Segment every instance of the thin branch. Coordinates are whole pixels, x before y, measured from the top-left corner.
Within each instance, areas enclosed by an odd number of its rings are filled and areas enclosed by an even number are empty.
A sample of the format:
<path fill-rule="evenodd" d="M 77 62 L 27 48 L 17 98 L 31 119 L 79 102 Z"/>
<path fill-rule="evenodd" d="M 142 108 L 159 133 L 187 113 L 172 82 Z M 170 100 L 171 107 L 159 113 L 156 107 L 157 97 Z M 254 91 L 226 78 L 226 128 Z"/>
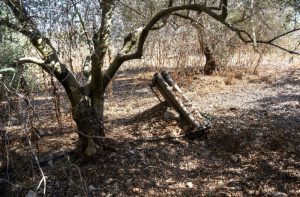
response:
<path fill-rule="evenodd" d="M 25 102 L 31 105 L 30 100 L 23 95 L 19 93 L 16 91 L 14 91 L 7 87 L 7 85 L 1 81 L 0 80 L 0 84 L 6 89 L 6 91 L 12 94 L 14 94 L 19 97 L 23 99 L 24 99 Z"/>
<path fill-rule="evenodd" d="M 296 29 L 291 30 L 283 33 L 269 40 L 268 42 L 272 42 L 280 38 L 289 34 L 300 30 L 300 28 L 296 28 Z"/>
<path fill-rule="evenodd" d="M 143 17 L 144 18 L 146 18 L 146 16 L 140 12 L 133 8 L 127 5 L 120 0 L 117 0 L 117 3 L 118 1 L 121 5 L 130 10 Z"/>
<path fill-rule="evenodd" d="M 219 5 L 218 7 L 212 6 L 208 6 L 209 9 L 217 11 L 222 11 L 221 15 L 225 15 L 225 13 L 227 17 L 227 12 L 228 0 L 221 0 L 219 1 Z M 205 1 L 205 5 L 207 4 Z"/>
<path fill-rule="evenodd" d="M 72 105 L 74 105 L 80 101 L 82 97 L 80 85 L 73 75 L 65 65 L 60 62 L 58 55 L 56 51 L 48 38 L 39 30 L 34 22 L 29 16 L 23 4 L 20 0 L 14 1 L 4 1 L 8 6 L 11 10 L 18 21 L 19 26 L 15 26 L 9 23 L 6 24 L 17 31 L 18 31 L 24 35 L 29 39 L 32 44 L 42 56 L 46 63 L 47 64 L 40 64 L 43 69 L 47 72 L 51 71 L 60 82 L 64 87 L 67 93 Z M 34 62 L 41 63 L 40 61 L 36 61 Z"/>
<path fill-rule="evenodd" d="M 142 3 L 143 1 L 150 10 L 151 12 L 151 16 L 153 13 L 153 9 L 154 11 L 153 7 L 154 9 L 153 5 L 152 5 L 147 1 L 149 0 L 142 0 Z"/>
<path fill-rule="evenodd" d="M 168 2 L 168 6 L 167 7 L 169 8 L 173 6 L 174 0 L 169 0 Z"/>
<path fill-rule="evenodd" d="M 156 22 L 158 23 L 152 27 L 151 30 L 154 31 L 152 30 L 157 30 L 162 28 L 167 24 L 167 20 L 168 20 L 171 14 L 169 14 L 167 15 L 160 20 L 160 22 Z M 167 8 L 171 8 L 173 5 L 173 0 L 169 0 L 168 3 Z"/>
<path fill-rule="evenodd" d="M 27 140 L 30 147 L 30 149 L 34 158 L 35 161 L 38 167 L 42 177 L 37 187 L 36 186 L 36 191 L 40 190 L 39 189 L 43 182 L 44 187 L 43 189 L 43 193 L 45 196 L 46 192 L 47 184 L 46 178 L 47 178 L 44 173 L 40 165 L 40 163 L 37 155 L 33 148 L 31 140 L 28 133 L 27 134 L 26 130 L 29 131 L 25 128 L 28 126 L 25 125 L 24 133 L 26 134 Z M 31 103 L 31 102 L 28 103 L 31 105 L 29 105 L 32 111 L 34 109 Z M 28 108 L 27 109 L 28 111 Z"/>
<path fill-rule="evenodd" d="M 15 61 L 16 64 L 20 64 L 31 63 L 36 64 L 40 66 L 45 66 L 46 62 L 43 60 L 33 57 L 23 57 L 25 58 L 21 58 Z"/>
<path fill-rule="evenodd" d="M 43 193 L 45 196 L 46 192 L 46 177 L 40 165 L 40 163 L 36 154 L 32 146 L 32 143 L 28 135 L 29 134 L 26 134 L 29 145 L 32 153 L 37 165 L 42 176 L 42 178 L 39 183 L 36 189 L 37 190 L 39 189 L 42 183 L 44 184 Z M 13 91 L 6 86 L 6 84 L 0 81 L 0 84 L 9 92 L 16 95 L 21 98 L 25 100 L 25 102 L 29 105 L 32 110 L 33 108 L 33 107 L 29 99 L 24 96 L 23 95 L 18 93 L 17 91 Z"/>
<path fill-rule="evenodd" d="M 197 29 L 202 28 L 209 32 L 213 37 L 219 41 L 224 43 L 228 46 L 233 46 L 228 44 L 227 44 L 225 40 L 220 39 L 220 36 L 217 35 L 212 31 L 206 27 L 198 21 L 194 19 L 187 15 L 183 15 L 178 13 L 173 13 L 172 15 L 185 19 L 190 21 L 192 25 L 193 26 Z"/>
<path fill-rule="evenodd" d="M 221 7 L 221 11 L 222 9 L 221 14 L 221 15 L 224 21 L 225 21 L 226 18 L 228 14 L 228 6 L 227 8 L 228 4 L 228 0 L 222 0 L 220 1 Z"/>
<path fill-rule="evenodd" d="M 90 51 L 92 54 L 92 47 L 91 40 L 88 35 L 88 33 L 86 27 L 84 23 L 84 21 L 77 7 L 75 2 L 73 1 L 75 0 L 71 0 L 71 2 L 75 10 L 75 11 L 79 18 L 80 23 L 83 29 L 85 37 L 86 37 L 86 40 Z"/>
<path fill-rule="evenodd" d="M 28 142 L 30 146 L 31 151 L 33 155 L 37 165 L 42 176 L 42 177 L 36 189 L 37 190 L 38 190 L 43 182 L 44 185 L 43 192 L 44 196 L 46 194 L 46 190 L 47 186 L 46 187 L 47 182 L 46 181 L 46 177 L 41 167 L 37 156 L 32 146 L 32 145 L 31 141 L 29 137 L 26 138 L 28 138 Z"/>
<path fill-rule="evenodd" d="M 265 41 L 257 41 L 258 44 L 267 44 L 282 50 L 291 54 L 298 55 L 300 55 L 300 52 L 298 52 L 291 50 L 285 48 L 277 44 L 271 43 L 273 42 Z M 245 43 L 250 43 L 253 41 L 248 41 Z"/>
<path fill-rule="evenodd" d="M 76 165 L 75 166 L 77 169 L 79 173 L 80 180 L 82 184 L 83 187 L 82 187 L 86 197 L 87 195 L 88 197 L 88 190 L 86 182 L 84 181 L 82 176 L 81 171 L 79 167 L 80 166 L 78 166 L 75 164 L 72 165 Z"/>
<path fill-rule="evenodd" d="M 283 33 L 277 36 L 276 36 L 269 40 L 265 41 L 260 40 L 256 40 L 255 42 L 261 44 L 267 44 L 280 49 L 291 54 L 293 54 L 300 55 L 300 53 L 299 53 L 294 50 L 289 50 L 277 44 L 272 43 L 282 37 L 300 30 L 300 28 L 296 28 L 296 29 L 291 30 Z M 246 31 L 235 28 L 230 25 L 229 28 L 233 31 L 234 31 L 243 42 L 247 44 L 249 43 L 253 43 L 254 41 L 253 37 L 247 32 Z M 188 16 L 179 14 L 177 13 L 173 13 L 172 15 L 180 17 L 184 19 L 190 20 L 191 22 L 195 22 L 200 25 L 203 26 L 200 24 L 192 18 Z M 246 38 L 244 38 L 243 34 L 244 34 L 248 37 Z M 248 40 L 246 39 L 248 38 Z"/>
<path fill-rule="evenodd" d="M 26 57 L 18 59 L 11 63 L 11 65 L 16 66 L 17 66 L 29 63 L 38 65 L 39 66 L 45 71 L 51 75 L 53 75 L 53 71 L 50 68 L 50 67 L 44 60 L 33 57 Z"/>

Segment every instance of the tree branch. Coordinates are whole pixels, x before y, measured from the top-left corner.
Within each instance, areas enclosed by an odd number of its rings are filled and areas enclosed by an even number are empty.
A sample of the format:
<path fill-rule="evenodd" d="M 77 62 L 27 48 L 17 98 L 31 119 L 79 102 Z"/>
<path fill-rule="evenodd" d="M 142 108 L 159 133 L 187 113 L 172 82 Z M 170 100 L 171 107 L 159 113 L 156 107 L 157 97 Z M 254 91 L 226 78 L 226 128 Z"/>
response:
<path fill-rule="evenodd" d="M 177 6 L 167 8 L 155 14 L 149 22 L 143 27 L 138 28 L 134 32 L 130 34 L 124 39 L 124 43 L 123 47 L 117 55 L 106 72 L 104 74 L 103 85 L 105 89 L 109 82 L 113 77 L 123 62 L 134 59 L 138 59 L 142 57 L 143 49 L 144 44 L 148 35 L 150 31 L 155 29 L 155 25 L 160 21 L 174 12 L 182 10 L 190 10 L 204 12 L 211 16 L 213 18 L 219 21 L 224 21 L 224 16 L 216 14 L 203 4 L 189 4 L 185 5 Z M 135 52 L 130 53 L 135 46 L 136 48 Z"/>
<path fill-rule="evenodd" d="M 25 58 L 21 58 L 15 61 L 17 62 L 14 63 L 20 64 L 31 63 L 36 64 L 40 66 L 44 66 L 46 63 L 45 61 L 34 57 L 23 57 Z"/>
<path fill-rule="evenodd" d="M 5 26 L 11 29 L 21 33 L 25 35 L 26 36 L 30 36 L 31 32 L 27 30 L 21 26 L 20 25 L 9 22 L 9 20 L 7 19 L 0 19 L 0 26 Z"/>
<path fill-rule="evenodd" d="M 300 55 L 300 53 L 292 50 L 287 49 L 277 44 L 275 44 L 269 41 L 257 41 L 258 44 L 265 44 L 270 45 L 284 51 L 289 53 L 292 54 L 296 55 Z M 245 43 L 252 43 L 252 41 L 248 41 Z"/>
<path fill-rule="evenodd" d="M 91 92 L 93 93 L 94 97 L 95 98 L 99 99 L 101 96 L 105 88 L 103 88 L 102 81 L 103 83 L 102 73 L 102 69 L 104 62 L 104 58 L 108 48 L 111 30 L 112 18 L 112 12 L 114 8 L 114 0 L 102 0 L 101 3 L 102 10 L 101 25 L 98 31 L 94 34 L 93 38 L 94 46 L 94 52 L 91 57 L 91 79 L 90 84 Z"/>
<path fill-rule="evenodd" d="M 280 38 L 285 36 L 289 34 L 300 30 L 300 28 L 296 28 L 296 29 L 291 30 L 283 33 L 269 40 L 268 42 L 272 42 L 278 40 Z"/>
<path fill-rule="evenodd" d="M 230 24 L 225 21 L 228 14 L 227 5 L 228 7 L 228 0 L 221 0 L 219 8 L 206 7 L 205 4 L 192 4 L 170 7 L 159 12 L 155 14 L 149 22 L 143 27 L 138 28 L 134 32 L 130 34 L 124 39 L 124 43 L 123 47 L 117 55 L 104 75 L 104 79 L 103 86 L 106 87 L 117 71 L 123 62 L 133 59 L 138 59 L 142 57 L 144 43 L 150 31 L 153 30 L 156 24 L 165 17 L 177 11 L 184 10 L 189 10 L 196 11 L 201 13 L 205 13 L 211 17 L 227 27 L 236 33 L 241 40 L 245 43 L 252 43 L 253 39 L 247 31 L 239 29 L 234 27 Z M 292 54 L 299 54 L 298 52 L 292 51 L 273 43 L 276 40 L 283 36 L 296 31 L 297 30 L 291 30 L 293 31 L 286 32 L 267 41 L 258 40 L 257 43 L 266 44 L 276 47 Z M 213 10 L 221 10 L 220 14 L 213 12 Z M 136 48 L 135 52 L 130 53 L 135 46 Z"/>
<path fill-rule="evenodd" d="M 76 13 L 78 16 L 79 20 L 84 32 L 85 38 L 86 36 L 86 41 L 88 45 L 88 47 L 91 53 L 92 53 L 92 49 L 91 40 L 88 35 L 88 33 L 86 27 L 84 23 L 84 21 L 77 7 L 75 2 L 73 1 L 75 0 L 71 0 L 71 2 L 74 8 Z"/>
<path fill-rule="evenodd" d="M 267 44 L 289 53 L 292 54 L 300 55 L 300 53 L 296 52 L 297 51 L 287 49 L 277 44 L 272 43 L 280 38 L 292 33 L 300 30 L 300 28 L 296 28 L 296 29 L 291 30 L 283 33 L 270 39 L 271 40 L 262 41 L 264 40 L 256 40 L 255 42 L 259 44 Z M 222 23 L 237 34 L 240 39 L 246 44 L 253 43 L 253 38 L 249 33 L 244 30 L 238 29 L 234 27 L 230 24 L 225 22 L 226 17 L 225 16 L 224 21 L 219 21 Z M 180 17 L 184 19 L 190 20 L 192 22 L 196 22 L 194 19 L 188 16 L 183 15 L 176 13 L 171 14 Z M 246 38 L 242 35 L 245 34 L 246 36 Z"/>
<path fill-rule="evenodd" d="M 204 5 L 200 4 L 189 4 L 187 5 L 177 6 L 166 9 L 159 12 L 153 16 L 153 17 L 143 29 L 140 34 L 138 41 L 136 52 L 135 52 L 131 54 L 125 54 L 121 57 L 125 59 L 125 60 L 136 59 L 141 57 L 142 55 L 142 51 L 144 43 L 147 37 L 149 32 L 152 28 L 160 19 L 169 14 L 176 11 L 185 10 L 189 9 L 190 10 L 204 12 L 209 15 L 213 18 L 220 22 L 225 23 L 225 22 L 222 15 L 219 15 L 215 13 L 208 8 Z"/>
<path fill-rule="evenodd" d="M 228 0 L 222 0 L 220 1 L 221 7 L 221 16 L 224 21 L 225 21 L 226 18 L 228 14 L 228 6 L 227 8 L 228 4 Z"/>
<path fill-rule="evenodd" d="M 93 38 L 95 54 L 95 57 L 91 57 L 93 58 L 97 58 L 97 61 L 101 61 L 105 55 L 108 47 L 110 36 L 111 27 L 112 19 L 112 12 L 114 8 L 114 0 L 103 0 L 102 2 L 101 0 L 102 14 L 101 21 L 101 25 L 98 31 L 94 34 Z"/>
<path fill-rule="evenodd" d="M 127 5 L 120 0 L 117 0 L 117 3 L 118 1 L 121 5 L 130 10 L 143 17 L 144 18 L 146 18 L 146 16 L 140 12 L 133 8 Z"/>
<path fill-rule="evenodd" d="M 42 56 L 44 60 L 45 64 L 40 64 L 45 71 L 49 73 L 53 73 L 60 82 L 64 87 L 67 93 L 72 105 L 73 106 L 80 102 L 82 97 L 81 88 L 74 76 L 64 64 L 60 63 L 58 56 L 56 51 L 52 45 L 49 39 L 44 36 L 39 30 L 36 25 L 29 16 L 21 0 L 16 0 L 12 1 L 4 1 L 8 6 L 11 10 L 18 21 L 20 25 L 14 25 L 6 21 L 7 26 L 19 32 L 28 37 L 33 45 Z M 39 60 L 34 62 L 41 63 Z M 29 59 L 25 60 L 29 62 Z"/>
<path fill-rule="evenodd" d="M 44 60 L 33 57 L 25 57 L 14 61 L 12 64 L 15 65 L 22 65 L 28 63 L 30 63 L 35 64 L 39 66 L 45 71 L 51 75 L 53 74 Z"/>

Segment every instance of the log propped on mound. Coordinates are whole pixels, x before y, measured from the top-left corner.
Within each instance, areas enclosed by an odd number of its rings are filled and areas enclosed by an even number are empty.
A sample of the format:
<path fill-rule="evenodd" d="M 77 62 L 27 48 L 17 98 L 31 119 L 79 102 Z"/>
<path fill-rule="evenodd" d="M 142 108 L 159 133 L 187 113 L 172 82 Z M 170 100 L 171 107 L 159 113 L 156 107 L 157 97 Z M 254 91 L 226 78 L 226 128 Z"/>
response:
<path fill-rule="evenodd" d="M 188 128 L 185 134 L 185 136 L 191 139 L 195 139 L 205 135 L 210 127 L 211 129 L 211 124 L 206 118 L 202 116 L 198 109 L 195 108 L 192 103 L 175 82 L 167 71 L 163 71 L 160 73 L 155 73 L 154 77 L 152 81 L 151 87 L 154 88 L 161 94 L 171 107 L 175 109 L 179 113 L 181 118 L 189 124 Z"/>

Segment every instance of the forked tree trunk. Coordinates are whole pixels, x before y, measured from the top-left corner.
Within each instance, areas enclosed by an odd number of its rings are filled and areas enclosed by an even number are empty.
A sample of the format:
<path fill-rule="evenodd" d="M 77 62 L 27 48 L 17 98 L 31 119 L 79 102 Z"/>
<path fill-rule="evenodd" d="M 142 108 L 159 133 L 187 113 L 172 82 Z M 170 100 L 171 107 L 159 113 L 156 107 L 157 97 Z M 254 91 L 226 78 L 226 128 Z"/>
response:
<path fill-rule="evenodd" d="M 77 106 L 73 108 L 72 112 L 74 121 L 76 122 L 78 129 L 79 140 L 78 143 L 78 151 L 83 154 L 87 156 L 92 156 L 99 152 L 102 152 L 103 146 L 102 140 L 101 138 L 105 136 L 104 132 L 103 117 L 103 102 L 104 100 L 102 98 L 102 105 L 101 109 L 97 109 L 98 115 L 97 114 L 95 109 L 91 106 L 91 102 L 85 99 L 80 102 Z"/>

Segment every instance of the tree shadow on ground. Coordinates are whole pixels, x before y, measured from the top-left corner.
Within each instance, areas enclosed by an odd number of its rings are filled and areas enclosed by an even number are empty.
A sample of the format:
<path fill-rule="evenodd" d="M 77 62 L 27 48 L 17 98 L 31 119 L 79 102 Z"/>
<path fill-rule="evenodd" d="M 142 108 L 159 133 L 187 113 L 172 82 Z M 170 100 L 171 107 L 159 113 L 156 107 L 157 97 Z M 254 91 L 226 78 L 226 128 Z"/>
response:
<path fill-rule="evenodd" d="M 278 82 L 274 83 L 274 85 L 275 87 L 280 86 L 290 85 L 295 86 L 299 86 L 300 82 L 300 68 L 295 68 L 292 70 L 288 71 L 288 72 L 285 76 L 278 80 Z"/>
<path fill-rule="evenodd" d="M 213 196 L 222 195 L 272 195 L 277 192 L 283 192 L 293 196 L 299 194 L 297 190 L 300 186 L 299 165 L 299 156 L 296 149 L 299 143 L 300 135 L 299 136 L 300 125 L 298 121 L 299 113 L 298 107 L 293 105 L 293 101 L 297 101 L 300 97 L 292 91 L 290 95 L 280 95 L 273 97 L 267 97 L 256 101 L 257 106 L 253 109 L 226 109 L 215 114 L 214 126 L 207 141 L 188 141 L 177 139 L 163 141 L 128 143 L 116 155 L 107 157 L 113 157 L 112 163 L 107 163 L 107 159 L 102 159 L 98 161 L 109 169 L 107 174 L 100 180 L 91 182 L 98 182 L 104 188 L 103 192 L 107 194 L 126 195 L 184 195 L 188 196 L 195 195 L 209 195 Z M 157 109 L 147 111 L 146 116 L 139 114 L 122 123 L 128 125 L 138 125 L 157 120 L 150 117 L 158 116 Z M 277 104 L 279 108 L 272 108 L 271 103 Z M 281 106 L 279 102 L 286 102 L 287 104 Z M 113 177 L 112 184 L 110 182 L 108 177 Z"/>
<path fill-rule="evenodd" d="M 65 157 L 43 167 L 48 183 L 47 192 L 49 196 L 72 196 L 76 195 L 97 196 L 228 196 L 271 196 L 276 192 L 283 192 L 291 196 L 299 196 L 300 180 L 299 153 L 298 149 L 300 138 L 300 124 L 299 120 L 300 112 L 296 101 L 299 101 L 299 93 L 291 91 L 272 97 L 268 97 L 255 101 L 256 106 L 252 109 L 223 109 L 214 114 L 213 128 L 210 132 L 208 140 L 203 141 L 199 140 L 189 141 L 179 138 L 173 139 L 146 141 L 148 140 L 133 141 L 129 138 L 118 139 L 116 143 L 119 148 L 114 152 L 105 152 L 99 157 L 84 163 L 77 163 Z M 142 136 L 145 132 L 152 136 L 164 134 L 173 130 L 176 126 L 170 127 L 170 123 L 162 120 L 162 106 L 157 106 L 141 113 L 124 118 L 111 120 L 110 125 L 117 128 L 126 127 L 128 132 L 137 138 Z M 30 179 L 31 185 L 23 185 L 19 188 L 6 187 L 8 192 L 24 194 L 37 185 L 40 177 L 36 168 L 34 172 L 29 170 L 12 180 L 15 183 L 22 182 L 26 179 Z M 298 86 L 297 77 L 293 80 L 288 80 L 280 85 Z M 31 164 L 29 160 L 23 168 L 27 169 Z M 166 127 L 171 130 L 165 131 Z M 144 129 L 140 127 L 146 125 Z"/>

